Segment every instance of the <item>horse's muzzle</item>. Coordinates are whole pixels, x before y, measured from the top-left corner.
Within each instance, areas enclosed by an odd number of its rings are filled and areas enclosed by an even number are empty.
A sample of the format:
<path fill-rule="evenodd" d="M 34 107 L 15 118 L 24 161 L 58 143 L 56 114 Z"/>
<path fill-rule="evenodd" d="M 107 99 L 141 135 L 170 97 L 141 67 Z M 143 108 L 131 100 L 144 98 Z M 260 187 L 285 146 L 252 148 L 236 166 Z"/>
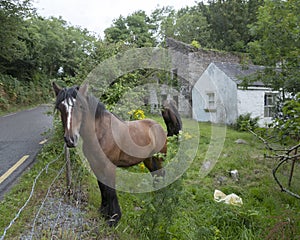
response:
<path fill-rule="evenodd" d="M 64 136 L 64 140 L 68 148 L 73 148 L 77 146 L 78 141 L 78 137 L 76 135 L 72 137 L 70 136 Z"/>

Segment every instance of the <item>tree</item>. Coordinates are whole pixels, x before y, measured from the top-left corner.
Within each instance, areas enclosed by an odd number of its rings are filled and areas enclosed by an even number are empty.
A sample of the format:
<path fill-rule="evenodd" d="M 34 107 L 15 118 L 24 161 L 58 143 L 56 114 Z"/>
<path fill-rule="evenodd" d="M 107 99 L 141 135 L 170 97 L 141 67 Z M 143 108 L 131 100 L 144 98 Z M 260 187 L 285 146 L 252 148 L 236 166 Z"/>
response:
<path fill-rule="evenodd" d="M 149 18 L 144 11 L 138 11 L 130 15 L 125 18 L 121 16 L 118 19 L 114 20 L 113 25 L 109 28 L 105 29 L 104 34 L 105 32 L 105 40 L 111 43 L 116 43 L 122 41 L 129 45 L 136 47 L 149 47 L 155 45 L 155 40 L 153 36 L 153 31 L 155 27 L 151 22 Z"/>
<path fill-rule="evenodd" d="M 111 43 L 122 42 L 120 41 L 126 42 L 129 34 L 129 30 L 127 29 L 126 20 L 123 16 L 119 16 L 119 18 L 115 19 L 113 22 L 112 26 L 106 29 L 105 28 L 104 34 L 105 32 L 105 40 Z"/>
<path fill-rule="evenodd" d="M 97 39 L 86 30 L 76 27 L 67 25 L 67 22 L 60 18 L 51 17 L 47 19 L 37 16 L 33 16 L 26 20 L 26 30 L 27 36 L 25 40 L 29 53 L 27 57 L 28 62 L 30 62 L 32 66 L 31 75 L 31 79 L 42 75 L 48 78 L 65 77 L 73 77 L 80 73 L 87 72 L 91 70 L 93 64 L 92 57 L 95 50 Z"/>
<path fill-rule="evenodd" d="M 188 43 L 190 43 L 194 40 L 195 40 L 200 43 L 201 46 L 206 46 L 206 47 L 210 46 L 209 40 L 210 36 L 210 31 L 209 26 L 203 14 L 197 6 L 195 7 L 189 8 L 187 7 L 182 9 L 177 12 L 177 16 L 176 23 L 174 28 L 178 40 Z"/>
<path fill-rule="evenodd" d="M 24 21 L 23 19 L 30 14 L 31 8 L 30 1 L 24 1 L 0 0 L 0 23 L 1 21 L 0 30 L 0 34 L 1 38 L 0 45 L 0 73 L 4 74 L 7 73 L 13 73 L 16 68 L 10 63 L 15 62 L 23 59 L 28 52 L 26 45 L 23 40 Z"/>
<path fill-rule="evenodd" d="M 269 66 L 264 76 L 266 82 L 276 89 L 280 89 L 295 94 L 300 91 L 300 43 L 299 39 L 300 31 L 300 5 L 298 0 L 289 0 L 285 1 L 279 0 L 266 0 L 265 5 L 259 8 L 257 22 L 251 26 L 251 32 L 257 40 L 249 43 L 249 51 L 253 60 L 257 64 L 261 64 Z"/>
<path fill-rule="evenodd" d="M 187 7 L 183 8 L 176 12 L 172 7 L 165 7 L 160 9 L 156 9 L 151 16 L 153 22 L 156 22 L 156 31 L 158 38 L 162 41 L 167 37 L 171 37 L 186 43 L 190 43 L 194 40 L 200 43 L 201 46 L 209 46 L 209 27 L 207 23 L 206 19 L 203 15 L 202 11 L 196 6 L 191 8 Z"/>
<path fill-rule="evenodd" d="M 155 27 L 156 35 L 156 39 L 159 39 L 160 42 L 164 41 L 165 37 L 175 37 L 175 32 L 174 28 L 176 20 L 176 11 L 171 7 L 164 7 L 162 8 L 158 8 L 153 11 L 151 15 L 151 19 L 152 23 L 157 27 Z"/>
<path fill-rule="evenodd" d="M 208 2 L 208 6 L 201 4 L 198 5 L 203 12 L 211 31 L 211 36 L 210 40 L 214 48 L 229 51 L 233 51 L 246 52 L 246 47 L 249 42 L 253 40 L 251 35 L 247 26 L 252 23 L 256 22 L 256 11 L 263 1 L 261 0 L 212 0 Z"/>

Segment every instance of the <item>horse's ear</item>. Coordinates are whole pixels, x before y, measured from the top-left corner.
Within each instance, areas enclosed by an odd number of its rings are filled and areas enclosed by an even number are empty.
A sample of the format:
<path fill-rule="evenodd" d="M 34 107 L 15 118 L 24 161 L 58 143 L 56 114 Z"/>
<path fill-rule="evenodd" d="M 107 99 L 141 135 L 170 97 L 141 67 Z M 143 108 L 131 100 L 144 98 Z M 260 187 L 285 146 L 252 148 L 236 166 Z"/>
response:
<path fill-rule="evenodd" d="M 52 85 L 56 95 L 56 97 L 61 90 L 61 88 L 54 82 L 53 81 Z"/>
<path fill-rule="evenodd" d="M 83 84 L 85 85 L 80 86 L 79 91 L 83 96 L 87 96 L 88 88 L 88 83 Z"/>

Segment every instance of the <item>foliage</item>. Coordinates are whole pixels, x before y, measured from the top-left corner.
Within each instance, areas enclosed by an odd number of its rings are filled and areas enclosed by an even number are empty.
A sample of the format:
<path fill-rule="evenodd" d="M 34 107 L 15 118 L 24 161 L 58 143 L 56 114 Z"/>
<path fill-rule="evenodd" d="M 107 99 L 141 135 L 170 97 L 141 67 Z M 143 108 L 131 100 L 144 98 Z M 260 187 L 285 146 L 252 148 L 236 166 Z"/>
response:
<path fill-rule="evenodd" d="M 277 117 L 274 121 L 274 126 L 277 133 L 279 137 L 283 140 L 287 138 L 287 137 L 291 137 L 299 140 L 300 134 L 300 93 L 297 93 L 295 97 L 293 99 L 285 101 L 282 110 L 282 115 Z"/>
<path fill-rule="evenodd" d="M 134 47 L 148 47 L 155 46 L 155 40 L 152 31 L 155 29 L 149 18 L 144 11 L 137 11 L 130 15 L 125 18 L 121 16 L 117 19 L 115 19 L 111 27 L 104 30 L 105 36 L 106 41 L 115 43 L 122 41 L 126 44 L 130 45 Z"/>
<path fill-rule="evenodd" d="M 130 115 L 130 119 L 133 120 L 140 120 L 145 119 L 145 114 L 143 110 L 139 109 L 135 110 L 132 110 L 127 113 Z"/>
<path fill-rule="evenodd" d="M 125 120 L 129 120 L 128 109 L 137 109 L 141 108 L 145 105 L 143 101 L 145 94 L 145 90 L 141 84 L 143 84 L 142 79 L 144 79 L 143 75 L 146 74 L 147 70 L 135 70 L 137 71 L 130 72 L 122 76 L 114 81 L 105 91 L 100 97 L 102 102 L 105 104 L 108 109 L 116 114 L 120 117 Z"/>
<path fill-rule="evenodd" d="M 139 47 L 148 46 L 155 46 L 158 39 L 162 43 L 166 37 L 172 37 L 178 40 L 186 43 L 190 43 L 194 40 L 198 41 L 202 47 L 231 51 L 239 51 L 246 52 L 248 43 L 253 39 L 247 26 L 256 22 L 256 14 L 258 7 L 262 5 L 263 1 L 259 0 L 245 1 L 242 0 L 238 1 L 227 0 L 225 1 L 210 1 L 206 4 L 200 2 L 191 7 L 185 7 L 176 11 L 171 7 L 164 7 L 155 9 L 149 17 L 142 11 L 136 12 L 126 17 L 121 16 L 117 19 L 115 19 L 111 27 L 105 30 L 105 40 L 111 42 L 118 42 L 122 41 L 130 45 Z"/>
<path fill-rule="evenodd" d="M 256 13 L 258 8 L 262 5 L 263 1 L 259 0 L 254 0 L 250 1 L 240 0 L 236 1 L 232 0 L 211 0 L 207 6 L 203 4 L 198 4 L 198 6 L 203 12 L 209 26 L 210 30 L 210 36 L 209 40 L 214 48 L 222 50 L 231 51 L 246 52 L 246 46 L 253 38 L 250 34 L 249 29 L 246 27 L 250 24 L 255 23 L 256 19 Z"/>
<path fill-rule="evenodd" d="M 167 24 L 166 27 L 170 29 L 168 31 L 172 30 L 172 35 L 165 35 L 167 36 L 176 38 L 176 39 L 187 43 L 191 43 L 194 40 L 198 42 L 202 46 L 211 46 L 209 42 L 210 35 L 210 31 L 209 26 L 206 19 L 203 15 L 202 11 L 199 11 L 199 8 L 195 6 L 190 8 L 187 7 L 179 10 L 174 17 L 174 21 L 169 21 L 169 27 Z M 174 25 L 171 25 L 172 22 L 174 22 Z M 170 17 L 172 18 L 172 14 Z"/>
<path fill-rule="evenodd" d="M 12 61 L 14 58 L 23 59 L 27 52 L 26 50 L 26 46 L 22 40 L 24 29 L 23 18 L 28 16 L 31 10 L 30 1 L 22 1 L 0 0 L 0 19 L 1 23 L 0 32 L 1 39 L 0 46 L 1 49 L 0 54 L 0 73 L 2 73 L 4 67 L 3 64 Z"/>
<path fill-rule="evenodd" d="M 106 29 L 104 40 L 98 39 L 91 33 L 78 27 L 70 26 L 64 19 L 55 17 L 45 18 L 39 16 L 31 6 L 31 0 L 21 1 L 1 0 L 0 18 L 2 23 L 0 29 L 2 39 L 0 46 L 2 50 L 0 54 L 0 74 L 9 75 L 26 85 L 31 82 L 35 85 L 49 85 L 49 80 L 54 78 L 63 80 L 67 85 L 82 82 L 89 72 L 100 62 L 129 48 L 156 46 L 164 43 L 165 37 L 172 37 L 187 43 L 193 43 L 196 47 L 213 48 L 229 51 L 237 51 L 250 53 L 251 60 L 255 63 L 269 66 L 261 77 L 267 83 L 276 89 L 281 89 L 296 94 L 299 90 L 299 43 L 298 39 L 299 31 L 299 5 L 296 0 L 283 1 L 279 0 L 273 1 L 251 0 L 252 1 L 212 0 L 206 3 L 200 2 L 190 7 L 185 7 L 177 11 L 170 7 L 157 8 L 149 16 L 143 11 L 135 12 L 125 17 L 121 16 L 113 21 L 112 26 Z M 177 86 L 176 79 L 166 81 L 173 86 Z M 108 94 L 110 99 L 118 100 L 118 96 Z M 11 100 L 1 97 L 1 102 L 5 104 Z M 281 70 L 276 69 L 279 63 Z M 148 74 L 145 72 L 140 75 Z"/>
<path fill-rule="evenodd" d="M 78 27 L 71 26 L 61 18 L 50 17 L 48 19 L 38 16 L 31 7 L 30 0 L 23 1 L 19 0 L 13 1 L 5 0 L 1 0 L 0 17 L 2 23 L 0 27 L 1 39 L 0 46 L 1 50 L 0 57 L 0 62 L 1 86 L 1 108 L 8 108 L 21 103 L 25 105 L 33 103 L 37 104 L 48 101 L 52 94 L 49 94 L 51 83 L 49 79 L 61 79 L 65 83 L 62 85 L 69 85 L 75 83 L 81 83 L 83 78 L 102 60 L 114 54 L 120 47 L 114 44 L 108 46 L 99 40 L 86 30 Z"/>
<path fill-rule="evenodd" d="M 241 115 L 238 117 L 235 124 L 233 124 L 233 128 L 238 131 L 248 131 L 249 129 L 253 131 L 257 128 L 258 128 L 258 123 L 259 117 L 252 118 L 251 115 L 251 113 L 246 113 L 248 114 Z"/>
<path fill-rule="evenodd" d="M 8 110 L 10 108 L 10 104 L 25 105 L 32 105 L 49 100 L 49 94 L 51 97 L 51 90 L 47 82 L 41 82 L 37 84 L 33 84 L 33 82 L 28 83 L 24 83 L 9 75 L 0 74 L 0 90 L 1 94 L 0 101 L 0 109 L 4 110 Z"/>
<path fill-rule="evenodd" d="M 1 74 L 2 73 L 11 75 L 21 81 L 31 81 L 35 82 L 42 81 L 45 76 L 50 77 L 62 77 L 68 75 L 74 76 L 76 72 L 75 68 L 79 67 L 79 63 L 86 58 L 93 44 L 86 44 L 92 41 L 87 32 L 75 27 L 69 27 L 66 22 L 60 18 L 51 17 L 48 19 L 36 16 L 33 10 L 27 10 L 27 16 L 21 15 L 23 11 L 17 10 L 18 21 L 21 29 L 17 29 L 17 36 L 13 40 L 14 32 L 8 30 L 5 26 L 1 25 L 0 31 L 4 31 L 2 35 L 10 39 L 11 46 L 5 41 L 1 42 L 1 49 L 8 49 L 8 51 L 14 51 L 20 49 L 21 54 L 17 54 L 13 52 L 6 54 L 10 57 L 3 56 L 0 65 Z M 5 18 L 11 18 L 11 13 L 7 10 L 1 9 Z M 57 71 L 62 68 L 61 74 Z M 22 48 L 16 47 L 17 46 L 22 46 Z M 25 3 L 25 1 L 18 4 Z"/>
<path fill-rule="evenodd" d="M 264 6 L 259 8 L 257 19 L 257 21 L 251 25 L 250 31 L 256 40 L 249 43 L 249 51 L 254 62 L 254 63 L 269 66 L 265 72 L 264 81 L 270 85 L 275 89 L 283 89 L 284 92 L 289 92 L 294 94 L 300 91 L 299 79 L 300 75 L 299 68 L 300 64 L 299 59 L 300 52 L 299 37 L 300 30 L 299 26 L 300 18 L 299 13 L 300 9 L 299 0 L 293 0 L 284 1 L 278 0 L 266 0 Z"/>

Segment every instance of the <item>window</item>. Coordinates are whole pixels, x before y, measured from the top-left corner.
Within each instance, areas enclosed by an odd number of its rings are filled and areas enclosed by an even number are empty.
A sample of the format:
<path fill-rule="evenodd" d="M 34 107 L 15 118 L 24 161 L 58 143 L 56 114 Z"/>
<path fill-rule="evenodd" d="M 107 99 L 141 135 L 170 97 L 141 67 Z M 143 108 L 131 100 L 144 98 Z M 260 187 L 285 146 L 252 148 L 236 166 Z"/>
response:
<path fill-rule="evenodd" d="M 213 92 L 207 92 L 206 95 L 206 104 L 205 111 L 210 112 L 215 111 L 216 109 L 215 97 L 215 93 Z"/>
<path fill-rule="evenodd" d="M 276 102 L 276 94 L 274 93 L 265 93 L 264 100 L 264 117 L 273 117 L 274 115 L 275 106 Z"/>

